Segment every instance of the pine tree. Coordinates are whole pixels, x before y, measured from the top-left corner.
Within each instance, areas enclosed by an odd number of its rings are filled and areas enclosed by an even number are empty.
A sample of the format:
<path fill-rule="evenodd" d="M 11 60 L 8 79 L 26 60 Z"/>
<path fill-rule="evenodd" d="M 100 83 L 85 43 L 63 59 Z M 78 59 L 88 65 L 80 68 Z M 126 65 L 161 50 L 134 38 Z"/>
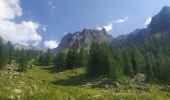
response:
<path fill-rule="evenodd" d="M 54 59 L 54 63 L 57 68 L 64 68 L 66 63 L 66 54 L 63 52 L 61 52 L 57 54 Z"/>
<path fill-rule="evenodd" d="M 52 54 L 50 48 L 47 52 L 46 54 L 45 52 L 44 61 L 44 65 L 48 66 L 49 65 L 52 63 Z"/>
<path fill-rule="evenodd" d="M 8 62 L 9 60 L 9 49 L 8 49 L 6 44 L 4 44 L 2 38 L 0 38 L 0 68 L 4 67 Z"/>
<path fill-rule="evenodd" d="M 19 71 L 22 72 L 26 70 L 27 69 L 28 61 L 26 54 L 26 53 L 23 49 L 21 52 L 21 55 L 19 59 L 18 58 L 19 67 Z"/>
<path fill-rule="evenodd" d="M 134 74 L 138 74 L 138 73 L 142 72 L 142 68 L 144 67 L 144 58 L 140 51 L 135 47 L 134 46 L 132 53 L 132 62 L 134 73 Z"/>
<path fill-rule="evenodd" d="M 120 70 L 120 66 L 113 58 L 109 58 L 109 63 L 110 67 L 109 71 L 109 75 L 113 80 L 117 80 L 121 75 L 122 74 Z"/>
<path fill-rule="evenodd" d="M 66 64 L 66 68 L 71 69 L 75 68 L 73 67 L 78 67 L 79 65 L 79 58 L 78 53 L 76 49 L 72 49 L 74 50 L 69 50 L 68 54 L 67 55 Z"/>
<path fill-rule="evenodd" d="M 79 58 L 79 64 L 80 66 L 84 66 L 87 65 L 87 53 L 83 47 L 80 49 Z"/>
<path fill-rule="evenodd" d="M 99 62 L 98 48 L 100 48 L 98 46 L 100 45 L 93 43 L 91 46 L 89 53 L 89 59 L 87 69 L 87 73 L 90 75 L 96 75 L 98 72 L 98 68 L 99 64 L 100 60 Z"/>
<path fill-rule="evenodd" d="M 91 47 L 89 56 L 89 60 L 87 68 L 87 73 L 90 75 L 94 75 L 92 76 L 99 75 L 105 75 L 109 73 L 110 73 L 110 77 L 111 75 L 115 80 L 117 77 L 117 73 L 118 69 L 117 71 L 116 61 L 115 63 L 109 47 L 107 44 L 95 44 L 93 43 Z"/>
<path fill-rule="evenodd" d="M 134 73 L 131 61 L 130 56 L 127 50 L 125 49 L 123 52 L 124 66 L 124 73 L 126 76 L 133 77 Z"/>
<path fill-rule="evenodd" d="M 154 81 L 154 76 L 153 67 L 153 63 L 152 58 L 153 60 L 153 55 L 151 54 L 146 54 L 146 58 L 145 56 L 146 61 L 144 62 L 146 62 L 146 66 L 145 70 L 146 76 L 147 81 L 150 82 Z"/>

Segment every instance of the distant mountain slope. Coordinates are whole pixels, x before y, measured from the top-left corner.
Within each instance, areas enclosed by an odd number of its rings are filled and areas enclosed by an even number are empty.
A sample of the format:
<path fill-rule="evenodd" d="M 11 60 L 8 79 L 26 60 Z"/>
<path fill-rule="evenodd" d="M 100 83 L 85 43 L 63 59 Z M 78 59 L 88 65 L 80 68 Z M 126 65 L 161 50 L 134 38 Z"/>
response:
<path fill-rule="evenodd" d="M 90 47 L 90 46 L 93 42 L 98 43 L 108 42 L 112 42 L 113 38 L 112 36 L 107 33 L 105 29 L 100 30 L 92 29 L 85 29 L 81 32 L 77 32 L 73 33 L 74 34 L 69 33 L 65 36 L 62 39 L 58 47 L 59 48 L 57 48 L 54 50 L 58 52 L 65 49 L 77 48 L 84 47 Z"/>
<path fill-rule="evenodd" d="M 124 46 L 132 44 L 139 45 L 146 43 L 147 40 L 153 36 L 158 33 L 160 33 L 162 34 L 166 32 L 170 32 L 170 7 L 164 6 L 162 9 L 158 14 L 153 17 L 151 22 L 148 26 L 147 28 L 141 29 L 137 29 L 130 33 L 125 35 L 118 36 L 117 38 L 113 38 L 112 36 L 107 33 L 105 29 L 101 30 L 91 29 L 85 29 L 81 32 L 76 32 L 72 34 L 70 33 L 65 36 L 64 36 L 59 45 L 59 46 L 54 50 L 58 52 L 63 50 L 66 49 L 77 48 L 84 47 L 88 47 L 94 42 L 98 43 L 107 42 L 111 42 L 111 40 L 113 44 L 120 46 Z"/>
<path fill-rule="evenodd" d="M 150 28 L 152 33 L 159 32 L 161 32 L 170 31 L 170 7 L 164 6 L 166 7 L 163 7 L 161 11 L 156 15 L 153 17 L 151 22 L 149 26 L 147 27 Z"/>
<path fill-rule="evenodd" d="M 145 42 L 145 40 L 155 34 L 161 32 L 159 33 L 169 32 L 170 30 L 170 7 L 164 6 L 166 7 L 163 7 L 161 11 L 156 15 L 153 18 L 152 16 L 152 20 L 151 22 L 148 26 L 147 28 L 143 29 L 138 29 L 126 35 L 123 35 L 118 37 L 114 39 L 113 43 L 119 45 L 126 45 L 134 43 L 135 44 L 141 44 Z"/>
<path fill-rule="evenodd" d="M 47 50 L 48 49 L 39 48 L 31 45 L 27 46 L 20 44 L 14 44 L 14 48 L 17 50 L 23 50 L 21 49 L 26 50 L 32 50 L 46 52 Z"/>

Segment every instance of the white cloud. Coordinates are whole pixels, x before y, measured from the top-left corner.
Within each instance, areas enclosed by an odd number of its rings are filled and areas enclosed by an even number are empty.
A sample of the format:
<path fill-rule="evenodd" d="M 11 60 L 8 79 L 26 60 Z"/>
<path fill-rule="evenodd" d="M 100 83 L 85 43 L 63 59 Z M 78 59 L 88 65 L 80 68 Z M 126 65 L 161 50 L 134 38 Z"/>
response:
<path fill-rule="evenodd" d="M 108 25 L 102 26 L 97 26 L 96 29 L 99 30 L 103 30 L 101 29 L 105 28 L 107 32 L 114 30 L 113 29 L 113 25 L 116 24 L 125 23 L 128 19 L 128 17 L 124 17 L 126 18 L 115 20 L 114 20 L 110 23 Z"/>
<path fill-rule="evenodd" d="M 19 7 L 20 1 L 18 0 L 0 0 L 0 13 L 1 11 L 0 15 L 0 19 L 13 19 L 17 16 L 21 16 L 22 14 L 22 10 L 20 6 Z"/>
<path fill-rule="evenodd" d="M 111 23 L 105 26 L 104 27 L 107 32 L 112 31 L 113 27 L 113 24 Z"/>
<path fill-rule="evenodd" d="M 47 27 L 46 26 L 42 26 L 41 28 L 45 33 L 47 31 Z"/>
<path fill-rule="evenodd" d="M 68 34 L 68 32 L 63 32 L 64 35 Z"/>
<path fill-rule="evenodd" d="M 17 23 L 14 21 L 16 17 L 18 17 L 22 16 L 22 9 L 19 4 L 20 4 L 20 1 L 18 0 L 0 0 L 0 32 L 0 36 L 1 36 L 7 41 L 9 40 L 14 43 L 20 43 L 25 45 L 29 45 L 30 42 L 37 45 L 42 39 L 42 38 L 38 33 L 37 31 L 41 26 L 37 23 L 30 21 L 23 21 L 19 23 Z"/>
<path fill-rule="evenodd" d="M 113 27 L 113 24 L 111 22 L 110 24 L 103 26 L 97 26 L 96 29 L 98 30 L 102 30 L 103 28 L 108 32 L 112 31 Z"/>
<path fill-rule="evenodd" d="M 53 49 L 57 47 L 58 47 L 59 42 L 52 40 L 48 40 L 50 41 L 45 41 L 44 44 L 45 47 L 48 48 Z"/>
<path fill-rule="evenodd" d="M 150 17 L 148 17 L 145 22 L 144 25 L 149 25 L 152 20 L 152 18 Z"/>
<path fill-rule="evenodd" d="M 124 23 L 130 18 L 126 17 L 125 18 L 112 21 L 114 22 L 112 23 Z"/>
<path fill-rule="evenodd" d="M 29 42 L 32 41 L 40 42 L 42 38 L 40 35 L 39 36 L 36 30 L 38 29 L 39 25 L 33 22 L 29 21 L 27 22 L 23 21 L 22 23 L 18 24 L 14 22 L 12 22 L 5 20 L 0 20 L 0 34 L 5 40 L 9 40 L 15 43 Z"/>
<path fill-rule="evenodd" d="M 53 10 L 57 7 L 55 6 L 53 1 L 49 1 L 48 3 L 49 7 Z"/>

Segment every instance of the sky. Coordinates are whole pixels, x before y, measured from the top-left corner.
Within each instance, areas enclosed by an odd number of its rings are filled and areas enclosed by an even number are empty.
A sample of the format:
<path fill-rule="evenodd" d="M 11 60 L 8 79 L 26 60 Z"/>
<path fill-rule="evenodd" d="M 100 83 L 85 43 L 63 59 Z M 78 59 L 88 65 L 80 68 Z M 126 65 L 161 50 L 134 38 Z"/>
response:
<path fill-rule="evenodd" d="M 100 30 L 100 29 L 105 28 L 109 34 L 110 34 L 114 37 L 116 37 L 123 34 L 127 34 L 134 30 L 138 28 L 146 28 L 151 21 L 153 16 L 157 14 L 161 10 L 163 6 L 170 6 L 170 0 L 0 0 L 0 36 L 7 41 L 9 40 L 14 43 L 18 43 L 26 45 L 32 45 L 40 47 L 51 48 L 56 48 L 60 42 L 63 36 L 70 32 L 73 33 L 77 31 L 81 31 L 86 28 L 87 30 L 92 28 Z"/>

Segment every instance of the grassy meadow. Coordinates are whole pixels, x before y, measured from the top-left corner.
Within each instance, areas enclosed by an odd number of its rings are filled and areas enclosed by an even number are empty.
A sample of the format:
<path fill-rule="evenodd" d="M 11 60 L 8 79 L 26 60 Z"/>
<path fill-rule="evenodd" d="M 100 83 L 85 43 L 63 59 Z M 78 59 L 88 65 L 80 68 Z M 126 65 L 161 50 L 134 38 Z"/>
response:
<path fill-rule="evenodd" d="M 0 72 L 0 100 L 67 100 L 70 95 L 73 100 L 170 100 L 170 92 L 163 90 L 164 86 L 161 86 L 153 84 L 138 84 L 134 82 L 131 82 L 127 84 L 124 81 L 124 79 L 120 80 L 120 82 L 117 87 L 110 85 L 100 88 L 99 87 L 94 85 L 94 84 L 101 83 L 105 82 L 107 80 L 105 76 L 104 76 L 97 78 L 87 78 L 85 74 L 85 68 L 77 68 L 73 70 L 56 70 L 52 67 L 38 66 L 33 66 L 33 68 L 29 70 L 28 70 L 24 73 L 19 73 L 12 70 L 11 70 L 9 65 L 2 70 Z"/>

